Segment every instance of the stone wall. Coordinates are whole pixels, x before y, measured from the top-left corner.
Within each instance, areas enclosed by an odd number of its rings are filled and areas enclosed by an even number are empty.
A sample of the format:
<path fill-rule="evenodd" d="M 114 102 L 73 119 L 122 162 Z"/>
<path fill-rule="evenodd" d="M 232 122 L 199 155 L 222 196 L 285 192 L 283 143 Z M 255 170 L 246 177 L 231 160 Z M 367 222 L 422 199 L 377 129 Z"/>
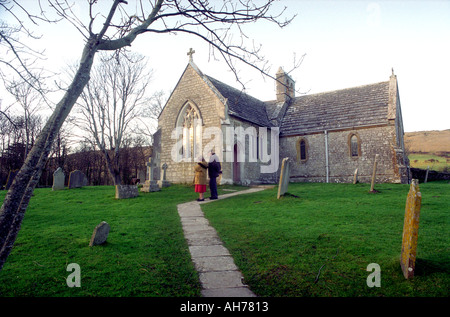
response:
<path fill-rule="evenodd" d="M 261 173 L 261 159 L 257 153 L 251 161 L 250 156 L 250 152 L 256 153 L 260 146 L 255 144 L 259 139 L 254 139 L 253 151 L 250 150 L 251 144 L 249 135 L 245 135 L 245 140 L 243 139 L 238 140 L 236 133 L 236 129 L 241 128 L 244 132 L 251 128 L 259 135 L 259 127 L 258 125 L 231 117 L 229 125 L 223 125 L 222 128 L 224 137 L 224 151 L 222 167 L 223 172 L 222 179 L 222 183 L 236 183 L 245 185 L 267 183 L 271 183 L 275 181 L 275 174 L 271 174 Z M 237 164 L 234 163 L 234 147 L 237 143 L 238 152 L 240 148 L 244 154 L 245 152 L 245 159 L 240 159 L 241 162 Z M 232 140 L 228 142 L 227 141 L 226 127 L 232 127 L 235 132 Z M 270 129 L 267 129 L 268 149 L 269 155 L 271 150 L 270 143 Z M 239 181 L 236 181 L 234 173 L 235 168 L 239 169 L 238 173 L 240 177 Z"/>
<path fill-rule="evenodd" d="M 387 125 L 377 127 L 338 131 L 331 131 L 326 133 L 319 133 L 300 136 L 284 137 L 280 139 L 280 157 L 289 157 L 291 161 L 291 181 L 302 182 L 327 182 L 327 173 L 325 143 L 327 138 L 328 154 L 328 182 L 352 182 L 355 170 L 358 169 L 358 181 L 367 183 L 371 181 L 375 156 L 378 153 L 376 181 L 398 183 L 402 181 L 399 168 L 397 163 L 394 126 Z M 301 137 L 307 141 L 307 160 L 297 160 L 297 150 L 296 143 Z M 350 137 L 353 133 L 357 136 L 359 143 L 359 156 L 351 157 L 350 146 Z"/>
<path fill-rule="evenodd" d="M 428 173 L 427 182 L 434 181 L 445 180 L 449 180 L 450 182 L 450 173 L 442 172 L 438 172 L 433 170 L 429 170 Z M 417 179 L 422 183 L 425 181 L 427 170 L 415 168 L 411 168 L 411 177 L 415 179 Z"/>

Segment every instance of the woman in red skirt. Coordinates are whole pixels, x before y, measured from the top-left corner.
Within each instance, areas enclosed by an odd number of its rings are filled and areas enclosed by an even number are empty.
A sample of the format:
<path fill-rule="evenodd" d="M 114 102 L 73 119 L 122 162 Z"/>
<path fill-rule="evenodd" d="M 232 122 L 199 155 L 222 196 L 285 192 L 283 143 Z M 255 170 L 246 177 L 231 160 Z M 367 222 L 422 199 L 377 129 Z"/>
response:
<path fill-rule="evenodd" d="M 195 188 L 195 193 L 199 193 L 199 197 L 196 201 L 204 201 L 204 193 L 206 192 L 207 176 L 207 171 L 208 163 L 203 159 L 205 158 L 201 157 L 196 165 L 194 170 L 195 174 L 194 180 Z"/>

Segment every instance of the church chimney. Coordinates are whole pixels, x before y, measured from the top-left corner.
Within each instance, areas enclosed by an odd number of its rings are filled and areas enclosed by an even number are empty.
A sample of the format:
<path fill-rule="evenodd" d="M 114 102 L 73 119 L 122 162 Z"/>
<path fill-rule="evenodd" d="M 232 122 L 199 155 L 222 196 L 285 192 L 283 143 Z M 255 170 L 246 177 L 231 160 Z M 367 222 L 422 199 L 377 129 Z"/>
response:
<path fill-rule="evenodd" d="M 283 103 L 289 101 L 290 99 L 295 97 L 295 83 L 293 79 L 280 67 L 276 74 L 276 97 L 277 103 Z"/>

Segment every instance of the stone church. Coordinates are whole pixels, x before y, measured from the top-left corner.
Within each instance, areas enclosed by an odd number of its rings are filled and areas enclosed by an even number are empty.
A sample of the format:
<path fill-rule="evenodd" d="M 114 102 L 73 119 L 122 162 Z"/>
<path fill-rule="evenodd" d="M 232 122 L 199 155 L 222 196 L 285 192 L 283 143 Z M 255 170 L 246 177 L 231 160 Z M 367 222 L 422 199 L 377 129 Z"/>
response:
<path fill-rule="evenodd" d="M 152 163 L 157 172 L 152 174 L 159 180 L 162 165 L 166 164 L 166 179 L 173 183 L 192 183 L 194 177 L 193 170 L 198 158 L 202 156 L 208 161 L 210 149 L 214 149 L 221 159 L 222 169 L 220 184 L 232 183 L 248 185 L 278 182 L 282 158 L 290 158 L 290 182 L 353 182 L 356 169 L 358 182 L 370 182 L 376 154 L 377 158 L 376 182 L 409 183 L 409 163 L 404 149 L 403 126 L 397 79 L 393 72 L 388 81 L 351 88 L 309 95 L 295 96 L 295 81 L 280 68 L 276 74 L 274 100 L 262 101 L 203 73 L 193 61 L 191 52 L 189 62 L 158 118 L 158 129 L 154 136 Z"/>

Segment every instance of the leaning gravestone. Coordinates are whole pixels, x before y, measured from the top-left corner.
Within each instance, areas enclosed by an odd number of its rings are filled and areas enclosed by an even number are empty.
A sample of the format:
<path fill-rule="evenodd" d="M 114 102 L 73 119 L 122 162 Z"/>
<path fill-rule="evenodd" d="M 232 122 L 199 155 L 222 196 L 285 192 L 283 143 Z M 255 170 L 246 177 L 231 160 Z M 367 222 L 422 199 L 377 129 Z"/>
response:
<path fill-rule="evenodd" d="M 289 162 L 289 158 L 284 158 L 282 161 L 280 177 L 279 184 L 277 199 L 278 199 L 287 192 L 289 182 L 290 178 Z"/>
<path fill-rule="evenodd" d="M 72 171 L 69 176 L 69 189 L 72 188 L 77 188 L 85 186 L 87 186 L 87 179 L 85 175 L 80 171 L 78 170 L 74 170 L 76 171 Z"/>
<path fill-rule="evenodd" d="M 63 190 L 64 188 L 65 179 L 65 175 L 61 167 L 57 167 L 59 168 L 53 173 L 53 184 L 52 189 L 53 191 L 58 190 Z"/>
<path fill-rule="evenodd" d="M 379 155 L 380 154 L 376 154 L 375 157 L 373 168 L 373 170 L 371 182 L 371 186 L 370 191 L 371 193 L 375 193 L 377 192 L 374 188 L 374 186 L 376 178 L 376 174 L 377 166 L 378 162 L 377 162 Z"/>
<path fill-rule="evenodd" d="M 107 238 L 109 234 L 110 228 L 109 224 L 104 221 L 103 221 L 98 225 L 96 226 L 93 232 L 89 245 L 90 246 L 100 245 L 106 242 Z"/>
<path fill-rule="evenodd" d="M 417 245 L 418 235 L 419 219 L 421 204 L 421 193 L 419 192 L 418 179 L 413 179 L 411 183 L 409 192 L 407 198 L 405 210 L 405 213 L 402 242 L 401 263 L 402 273 L 406 279 L 410 278 L 414 276 Z"/>
<path fill-rule="evenodd" d="M 354 173 L 353 182 L 353 184 L 356 184 L 358 181 L 358 176 L 357 178 L 358 174 L 358 169 L 357 167 Z"/>

